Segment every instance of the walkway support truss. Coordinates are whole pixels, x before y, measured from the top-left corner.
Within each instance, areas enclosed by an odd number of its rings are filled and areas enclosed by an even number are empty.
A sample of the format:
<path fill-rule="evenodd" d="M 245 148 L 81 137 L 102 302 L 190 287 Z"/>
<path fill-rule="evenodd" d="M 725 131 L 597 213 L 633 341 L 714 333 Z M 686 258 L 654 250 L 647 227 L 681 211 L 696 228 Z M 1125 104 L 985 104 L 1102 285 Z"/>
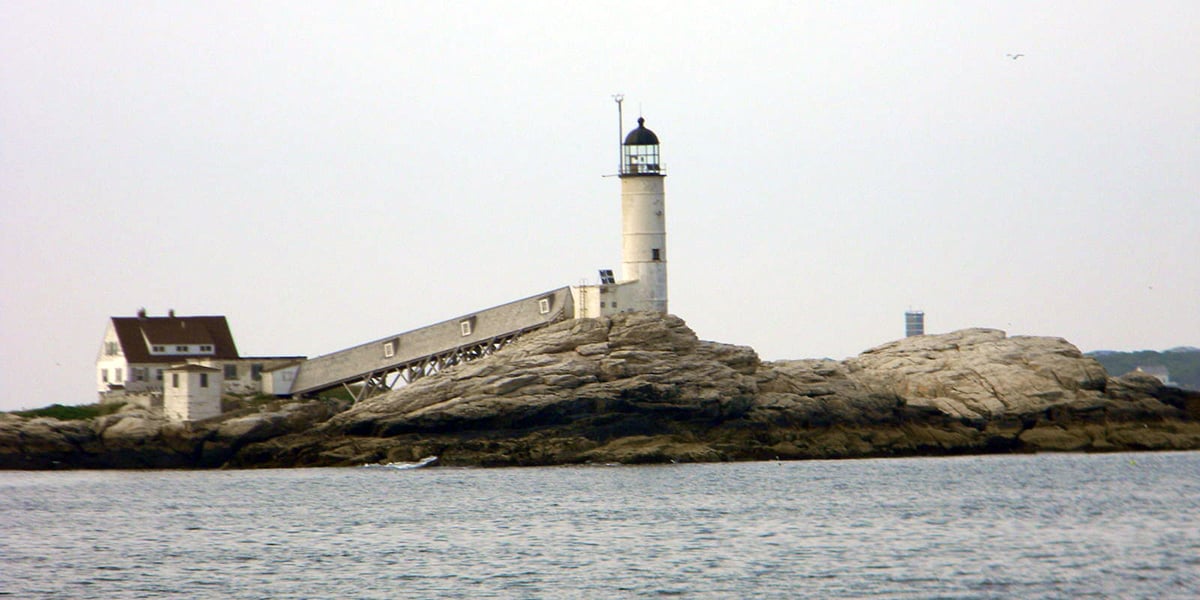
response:
<path fill-rule="evenodd" d="M 357 382 L 343 382 L 343 387 L 357 402 L 369 397 L 387 392 L 398 386 L 402 382 L 406 385 L 424 377 L 436 374 L 452 366 L 488 356 L 511 343 L 524 334 L 539 328 L 535 327 L 527 330 L 491 339 L 484 342 L 460 347 L 443 353 L 423 357 L 415 361 L 387 369 L 370 373 Z"/>

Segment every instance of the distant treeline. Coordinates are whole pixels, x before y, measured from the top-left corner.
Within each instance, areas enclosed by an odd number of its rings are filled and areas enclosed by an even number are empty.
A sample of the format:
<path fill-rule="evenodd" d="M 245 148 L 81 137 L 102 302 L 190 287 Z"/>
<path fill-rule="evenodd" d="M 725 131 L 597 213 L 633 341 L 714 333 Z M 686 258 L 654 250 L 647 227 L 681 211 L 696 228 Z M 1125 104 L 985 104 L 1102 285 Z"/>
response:
<path fill-rule="evenodd" d="M 1171 380 L 1179 387 L 1196 390 L 1200 390 L 1200 350 L 1188 349 L 1186 350 L 1171 350 L 1163 352 L 1146 350 L 1133 352 L 1100 351 L 1087 353 L 1087 355 L 1097 359 L 1105 368 L 1111 376 L 1121 376 L 1140 367 L 1162 366 L 1167 368 Z"/>

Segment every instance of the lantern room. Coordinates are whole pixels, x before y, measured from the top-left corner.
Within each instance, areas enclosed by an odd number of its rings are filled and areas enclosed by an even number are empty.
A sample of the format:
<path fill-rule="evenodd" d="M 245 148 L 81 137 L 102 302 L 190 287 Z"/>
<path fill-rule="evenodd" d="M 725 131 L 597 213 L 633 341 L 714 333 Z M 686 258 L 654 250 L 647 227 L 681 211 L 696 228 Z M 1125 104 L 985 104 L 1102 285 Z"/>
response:
<path fill-rule="evenodd" d="M 644 118 L 638 117 L 638 127 L 627 135 L 622 146 L 622 155 L 621 176 L 652 175 L 662 175 L 659 152 L 659 141 L 656 135 L 650 130 L 644 127 Z"/>

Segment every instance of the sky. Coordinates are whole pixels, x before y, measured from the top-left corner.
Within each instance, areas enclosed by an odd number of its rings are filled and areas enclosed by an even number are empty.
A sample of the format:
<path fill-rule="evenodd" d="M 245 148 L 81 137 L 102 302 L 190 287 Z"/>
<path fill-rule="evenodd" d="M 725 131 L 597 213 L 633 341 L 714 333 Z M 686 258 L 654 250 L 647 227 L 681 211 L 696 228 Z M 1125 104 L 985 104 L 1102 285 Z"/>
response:
<path fill-rule="evenodd" d="M 850 356 L 904 336 L 904 311 L 922 309 L 929 334 L 979 326 L 1067 339 L 1084 351 L 1161 349 L 1200 342 L 1200 2 L 1009 1 L 693 2 L 76 2 L 15 0 L 0 5 L 0 410 L 95 401 L 95 363 L 108 317 L 136 314 L 226 315 L 242 355 L 318 355 L 567 285 L 597 281 L 596 270 L 620 266 L 620 197 L 616 173 L 620 130 L 613 94 L 624 93 L 624 129 L 641 114 L 659 138 L 665 168 L 671 308 L 703 339 L 753 346 L 764 360 Z"/>

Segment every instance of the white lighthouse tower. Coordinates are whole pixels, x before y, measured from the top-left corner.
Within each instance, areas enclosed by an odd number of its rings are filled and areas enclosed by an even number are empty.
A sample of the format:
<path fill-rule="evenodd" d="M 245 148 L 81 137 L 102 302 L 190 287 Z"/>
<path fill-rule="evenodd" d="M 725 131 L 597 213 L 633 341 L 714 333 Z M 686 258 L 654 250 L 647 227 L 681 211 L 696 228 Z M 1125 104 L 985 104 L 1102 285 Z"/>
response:
<path fill-rule="evenodd" d="M 622 157 L 619 175 L 621 182 L 622 214 L 622 283 L 630 282 L 631 289 L 626 297 L 630 310 L 668 312 L 667 261 L 665 217 L 664 171 L 661 167 L 659 141 L 656 135 L 644 126 L 645 119 L 639 116 L 637 128 L 629 132 L 622 145 Z"/>

